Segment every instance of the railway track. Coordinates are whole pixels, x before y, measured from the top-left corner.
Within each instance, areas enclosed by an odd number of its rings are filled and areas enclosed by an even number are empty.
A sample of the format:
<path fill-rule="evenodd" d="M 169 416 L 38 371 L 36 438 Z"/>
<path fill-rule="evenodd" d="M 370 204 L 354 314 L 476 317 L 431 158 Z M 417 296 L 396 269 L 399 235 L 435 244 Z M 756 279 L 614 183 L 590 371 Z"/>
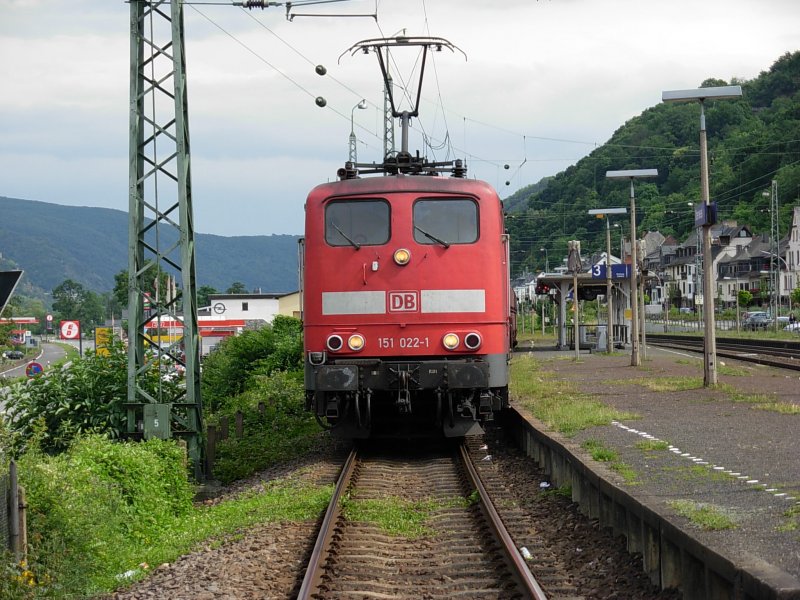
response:
<path fill-rule="evenodd" d="M 508 531 L 490 497 L 495 495 L 498 485 L 490 482 L 488 490 L 481 480 L 480 471 L 491 471 L 491 460 L 481 460 L 476 467 L 474 458 L 484 456 L 479 441 L 456 449 L 419 453 L 409 456 L 407 447 L 402 455 L 370 450 L 354 450 L 346 461 L 321 527 L 298 598 L 536 598 L 546 598 L 521 552 L 528 557 L 534 570 L 540 570 L 555 591 L 551 597 L 575 597 L 575 590 L 558 574 L 559 566 L 531 540 L 529 548 L 521 551 Z M 412 503 L 426 516 L 417 533 L 400 535 L 386 530 L 386 525 L 358 515 L 359 510 L 372 506 L 385 515 L 399 504 L 408 512 Z M 525 524 L 516 522 L 513 509 L 503 515 L 518 532 L 525 529 Z"/>
<path fill-rule="evenodd" d="M 771 366 L 796 370 L 800 370 L 800 343 L 791 341 L 775 340 L 761 340 L 730 338 L 718 338 L 716 340 L 716 352 L 718 356 Z M 647 343 L 652 345 L 696 352 L 703 352 L 703 338 L 688 336 L 661 334 L 647 334 Z"/>

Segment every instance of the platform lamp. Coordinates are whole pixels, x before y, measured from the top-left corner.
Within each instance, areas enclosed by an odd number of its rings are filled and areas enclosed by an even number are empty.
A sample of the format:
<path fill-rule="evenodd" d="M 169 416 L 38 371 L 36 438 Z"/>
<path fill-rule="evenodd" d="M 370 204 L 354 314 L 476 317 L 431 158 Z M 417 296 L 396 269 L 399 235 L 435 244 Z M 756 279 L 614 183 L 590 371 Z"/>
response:
<path fill-rule="evenodd" d="M 640 366 L 641 362 L 639 350 L 637 282 L 636 231 L 636 217 L 634 183 L 634 179 L 658 177 L 658 169 L 639 169 L 637 170 L 627 170 L 607 171 L 605 176 L 609 179 L 626 179 L 630 181 L 631 240 L 631 268 L 630 283 L 631 313 L 631 366 Z"/>
<path fill-rule="evenodd" d="M 716 204 L 710 204 L 707 142 L 704 106 L 705 100 L 739 99 L 742 95 L 741 86 L 723 86 L 684 90 L 663 91 L 662 102 L 678 102 L 697 101 L 700 105 L 700 150 L 701 172 L 701 204 L 695 207 L 695 226 L 702 226 L 703 231 L 704 319 L 704 387 L 715 386 L 717 382 L 714 295 L 715 286 L 711 248 L 711 228 L 716 220 Z"/>
<path fill-rule="evenodd" d="M 357 162 L 357 141 L 354 129 L 354 111 L 357 109 L 367 109 L 367 103 L 366 99 L 363 99 L 351 109 L 351 130 L 349 138 L 349 156 L 348 160 L 354 164 Z"/>
<path fill-rule="evenodd" d="M 613 350 L 613 311 L 612 292 L 613 288 L 612 279 L 611 252 L 610 219 L 608 216 L 614 214 L 626 214 L 627 209 L 623 207 L 621 208 L 591 209 L 587 213 L 598 218 L 606 218 L 606 293 L 608 317 L 607 318 L 607 352 L 610 354 Z"/>

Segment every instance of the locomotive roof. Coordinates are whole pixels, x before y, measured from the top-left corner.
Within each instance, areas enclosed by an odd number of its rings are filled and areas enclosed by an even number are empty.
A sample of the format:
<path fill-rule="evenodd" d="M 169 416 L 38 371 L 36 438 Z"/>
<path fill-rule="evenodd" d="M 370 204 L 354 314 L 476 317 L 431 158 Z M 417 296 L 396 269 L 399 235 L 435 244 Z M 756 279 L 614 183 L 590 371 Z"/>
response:
<path fill-rule="evenodd" d="M 310 192 L 309 197 L 319 195 L 327 197 L 334 196 L 377 194 L 395 192 L 421 192 L 467 194 L 482 196 L 497 196 L 497 192 L 486 181 L 471 179 L 422 175 L 410 175 L 398 174 L 394 175 L 347 179 L 318 185 Z"/>

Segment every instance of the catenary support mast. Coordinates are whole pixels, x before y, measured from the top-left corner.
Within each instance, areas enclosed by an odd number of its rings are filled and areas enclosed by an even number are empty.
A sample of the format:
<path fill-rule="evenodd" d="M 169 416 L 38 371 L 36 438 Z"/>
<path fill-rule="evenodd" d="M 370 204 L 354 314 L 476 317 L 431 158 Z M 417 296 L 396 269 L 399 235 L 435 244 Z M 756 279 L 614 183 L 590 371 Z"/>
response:
<path fill-rule="evenodd" d="M 200 390 L 200 352 L 197 317 L 194 240 L 182 2 L 178 0 L 130 0 L 130 134 L 129 157 L 129 282 L 127 431 L 130 436 L 161 437 L 173 436 L 185 439 L 195 475 L 199 479 L 202 474 L 202 416 Z M 185 366 L 185 386 L 170 385 L 159 377 L 157 384 L 146 385 L 144 376 L 148 360 Z M 173 335 L 176 323 L 181 321 L 182 336 Z M 180 282 L 180 286 L 165 285 L 171 278 Z"/>

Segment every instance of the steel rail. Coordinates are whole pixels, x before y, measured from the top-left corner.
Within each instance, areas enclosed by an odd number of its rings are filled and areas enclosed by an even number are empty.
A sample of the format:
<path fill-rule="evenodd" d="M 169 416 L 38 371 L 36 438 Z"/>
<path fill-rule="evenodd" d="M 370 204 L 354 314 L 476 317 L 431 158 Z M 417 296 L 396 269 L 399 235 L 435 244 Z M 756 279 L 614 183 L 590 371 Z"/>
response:
<path fill-rule="evenodd" d="M 322 567 L 329 553 L 334 530 L 340 514 L 340 501 L 351 481 L 357 458 L 357 450 L 353 448 L 343 466 L 325 515 L 307 567 L 301 587 L 297 597 L 300 600 L 309 600 L 313 594 L 319 593 L 323 571 Z"/>
<path fill-rule="evenodd" d="M 773 341 L 761 340 L 738 340 L 730 338 L 717 338 L 717 356 L 764 365 L 795 370 L 800 370 L 800 346 L 795 342 L 777 340 Z M 703 338 L 658 334 L 648 334 L 648 343 L 652 345 L 686 350 L 696 352 L 702 352 Z"/>
<path fill-rule="evenodd" d="M 472 486 L 478 491 L 481 509 L 496 538 L 501 544 L 506 560 L 522 590 L 533 600 L 546 600 L 546 596 L 531 572 L 505 527 L 484 486 L 468 452 L 465 444 L 461 444 L 460 453 Z"/>

